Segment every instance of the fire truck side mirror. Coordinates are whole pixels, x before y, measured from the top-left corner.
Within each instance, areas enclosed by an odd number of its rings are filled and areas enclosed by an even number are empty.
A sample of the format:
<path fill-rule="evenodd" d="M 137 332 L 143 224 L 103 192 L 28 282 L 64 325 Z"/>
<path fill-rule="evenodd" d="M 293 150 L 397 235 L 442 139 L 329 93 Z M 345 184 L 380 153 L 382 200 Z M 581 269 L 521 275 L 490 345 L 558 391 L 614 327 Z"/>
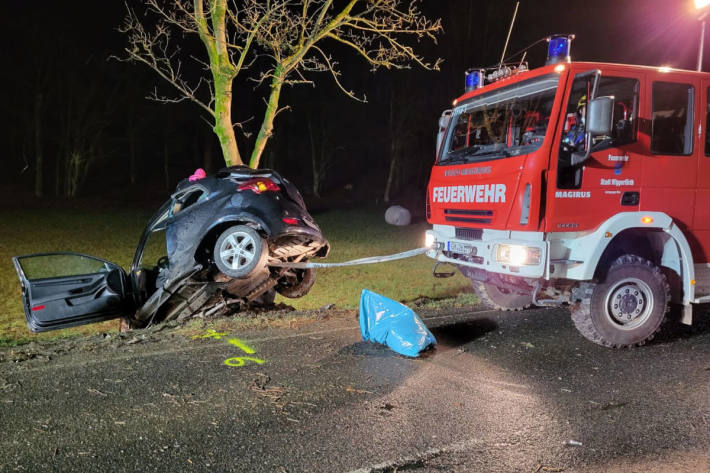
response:
<path fill-rule="evenodd" d="M 577 166 L 583 164 L 589 157 L 591 151 L 592 141 L 592 137 L 605 136 L 610 136 L 613 129 L 613 115 L 615 99 L 613 96 L 606 96 L 596 98 L 590 101 L 586 116 L 586 122 L 585 145 L 584 150 L 573 152 L 571 156 L 571 166 Z"/>
<path fill-rule="evenodd" d="M 585 141 L 585 145 L 582 151 L 572 152 L 571 161 L 572 166 L 578 166 L 587 160 L 592 150 L 592 138 L 599 136 L 610 136 L 614 125 L 614 96 L 607 97 L 598 97 L 590 101 L 587 111 Z"/>
<path fill-rule="evenodd" d="M 437 155 L 441 150 L 441 147 L 445 132 L 451 120 L 452 114 L 452 110 L 445 110 L 442 114 L 439 120 L 437 135 L 437 142 L 436 151 Z"/>
<path fill-rule="evenodd" d="M 613 129 L 613 115 L 615 99 L 613 96 L 606 96 L 593 99 L 589 104 L 589 109 L 587 115 L 587 131 L 593 137 L 597 136 L 610 135 Z"/>

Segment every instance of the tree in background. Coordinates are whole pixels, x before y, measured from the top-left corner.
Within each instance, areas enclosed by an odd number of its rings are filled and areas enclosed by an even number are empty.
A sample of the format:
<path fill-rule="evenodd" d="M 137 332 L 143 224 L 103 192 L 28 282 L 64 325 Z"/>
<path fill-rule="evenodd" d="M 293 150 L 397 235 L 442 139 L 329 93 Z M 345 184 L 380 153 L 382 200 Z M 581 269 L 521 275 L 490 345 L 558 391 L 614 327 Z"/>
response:
<path fill-rule="evenodd" d="M 120 30 L 128 36 L 127 59 L 146 64 L 177 90 L 179 96 L 172 98 L 153 94 L 152 98 L 164 102 L 194 101 L 211 117 L 213 129 L 221 145 L 223 157 L 227 165 L 243 164 L 234 129 L 243 125 L 232 121 L 233 86 L 239 74 L 252 68 L 256 71 L 248 77 L 260 84 L 267 84 L 266 107 L 248 162 L 250 167 L 257 168 L 267 143 L 273 132 L 275 118 L 283 108 L 280 104 L 283 85 L 314 84 L 307 74 L 314 72 L 329 72 L 341 91 L 351 98 L 363 100 L 341 83 L 338 64 L 326 48 L 337 44 L 365 60 L 373 70 L 383 67 L 401 69 L 416 65 L 426 69 L 438 70 L 440 61 L 428 62 L 417 54 L 410 42 L 427 38 L 436 41 L 436 36 L 441 30 L 440 20 L 430 21 L 418 9 L 416 0 L 406 5 L 398 0 L 351 0 L 334 5 L 334 0 L 175 0 L 143 0 L 147 12 L 153 17 L 150 25 L 130 8 Z M 172 35 L 176 33 L 198 36 L 207 54 L 207 61 L 200 63 L 204 74 L 191 80 L 183 65 L 185 59 L 192 58 L 182 36 L 176 42 Z M 252 89 L 245 89 L 243 94 L 252 94 Z"/>
<path fill-rule="evenodd" d="M 121 85 L 117 83 L 110 89 L 105 89 L 99 80 L 85 81 L 82 88 L 76 87 L 82 70 L 69 72 L 58 80 L 59 91 L 63 98 L 63 107 L 57 111 L 56 125 L 58 133 L 58 152 L 56 156 L 55 189 L 56 194 L 71 198 L 77 197 L 86 181 L 92 168 L 110 156 L 108 130 L 110 124 L 108 119 L 116 108 L 119 100 Z M 101 66 L 97 66 L 88 61 L 85 65 L 86 75 L 91 71 L 100 71 Z"/>
<path fill-rule="evenodd" d="M 337 142 L 338 136 L 335 129 L 340 125 L 330 117 L 337 117 L 335 110 L 329 110 L 328 105 L 324 99 L 317 102 L 320 110 L 311 110 L 307 117 L 306 122 L 310 147 L 312 179 L 312 185 L 311 189 L 314 196 L 320 197 L 323 185 L 330 171 L 336 164 L 337 153 L 343 150 L 344 146 Z"/>

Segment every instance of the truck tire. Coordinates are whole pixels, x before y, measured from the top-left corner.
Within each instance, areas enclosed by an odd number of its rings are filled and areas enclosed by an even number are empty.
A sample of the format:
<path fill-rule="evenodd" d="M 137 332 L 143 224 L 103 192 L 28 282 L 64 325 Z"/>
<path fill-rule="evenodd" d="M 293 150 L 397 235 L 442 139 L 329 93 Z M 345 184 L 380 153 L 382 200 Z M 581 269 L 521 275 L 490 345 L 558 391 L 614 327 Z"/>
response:
<path fill-rule="evenodd" d="M 532 294 L 521 294 L 510 290 L 506 288 L 502 288 L 492 283 L 476 281 L 473 281 L 473 288 L 481 303 L 490 308 L 505 311 L 519 311 L 527 308 L 532 305 Z"/>
<path fill-rule="evenodd" d="M 289 298 L 299 298 L 305 296 L 310 290 L 314 284 L 316 275 L 315 269 L 311 268 L 306 269 L 294 269 L 292 277 L 286 278 L 276 286 L 276 291 L 283 296 Z"/>
<path fill-rule="evenodd" d="M 580 333 L 589 340 L 602 346 L 617 348 L 640 346 L 653 339 L 665 320 L 670 300 L 670 287 L 665 277 L 658 267 L 649 261 L 636 255 L 624 255 L 615 260 L 603 281 L 597 284 L 585 283 L 580 287 L 581 300 L 572 306 L 571 313 L 573 322 Z"/>
<path fill-rule="evenodd" d="M 226 229 L 219 237 L 214 247 L 214 260 L 217 267 L 221 272 L 232 278 L 247 278 L 265 267 L 268 256 L 268 246 L 256 230 L 248 226 L 242 225 L 237 225 Z"/>

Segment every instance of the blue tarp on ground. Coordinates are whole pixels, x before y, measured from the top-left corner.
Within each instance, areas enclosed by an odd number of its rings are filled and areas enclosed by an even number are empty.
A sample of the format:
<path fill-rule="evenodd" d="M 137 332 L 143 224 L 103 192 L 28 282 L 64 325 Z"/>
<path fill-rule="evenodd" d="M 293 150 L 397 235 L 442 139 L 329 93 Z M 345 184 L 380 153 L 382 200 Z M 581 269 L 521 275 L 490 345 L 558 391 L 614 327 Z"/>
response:
<path fill-rule="evenodd" d="M 364 289 L 361 296 L 359 318 L 362 336 L 365 341 L 371 341 L 385 344 L 396 352 L 406 356 L 417 357 L 420 352 L 427 348 L 436 344 L 436 339 L 413 310 L 395 301 L 368 290 Z"/>

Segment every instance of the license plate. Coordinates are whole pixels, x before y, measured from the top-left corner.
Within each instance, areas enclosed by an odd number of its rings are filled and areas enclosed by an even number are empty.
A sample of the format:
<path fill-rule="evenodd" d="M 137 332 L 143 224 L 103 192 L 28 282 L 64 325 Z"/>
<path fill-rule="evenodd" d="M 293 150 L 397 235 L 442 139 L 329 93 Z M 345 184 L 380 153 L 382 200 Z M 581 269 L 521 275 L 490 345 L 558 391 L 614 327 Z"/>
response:
<path fill-rule="evenodd" d="M 456 253 L 469 255 L 474 256 L 477 254 L 477 247 L 471 246 L 456 242 L 449 242 L 449 251 Z"/>

